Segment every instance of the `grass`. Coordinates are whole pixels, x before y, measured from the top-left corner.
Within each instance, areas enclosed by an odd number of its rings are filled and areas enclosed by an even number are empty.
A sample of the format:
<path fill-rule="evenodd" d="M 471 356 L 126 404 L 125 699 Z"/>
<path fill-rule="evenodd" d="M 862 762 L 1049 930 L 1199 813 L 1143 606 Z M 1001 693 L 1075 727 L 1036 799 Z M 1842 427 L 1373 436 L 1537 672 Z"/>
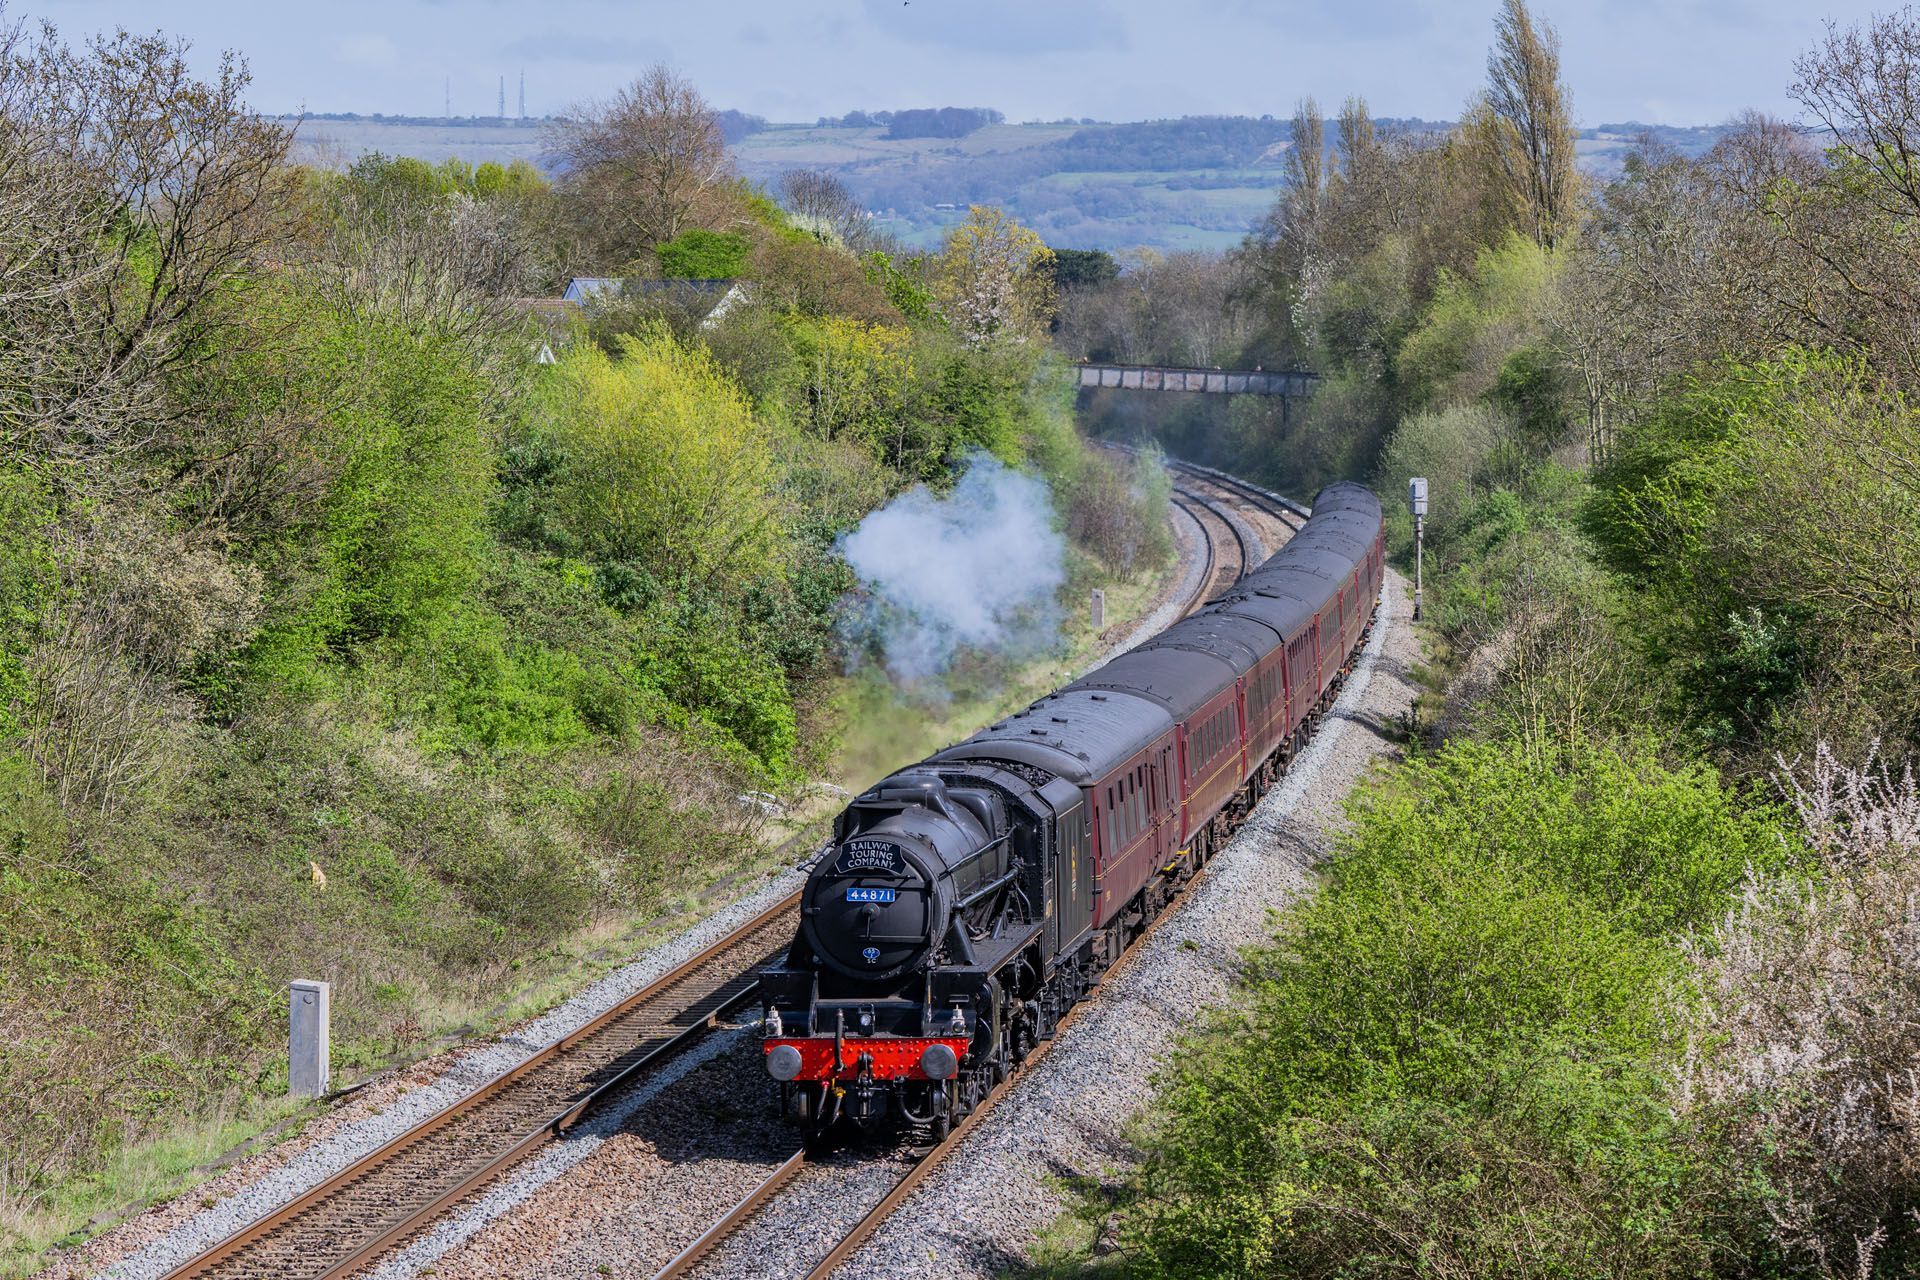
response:
<path fill-rule="evenodd" d="M 0 1277 L 27 1276 L 45 1262 L 42 1253 L 51 1246 L 76 1244 L 132 1215 L 142 1207 L 168 1197 L 222 1169 L 242 1155 L 251 1140 L 269 1134 L 284 1136 L 318 1111 L 290 1099 L 267 1100 L 236 1095 L 208 1115 L 191 1122 L 164 1138 L 119 1149 L 96 1174 L 62 1183 L 51 1196 L 23 1199 L 12 1196 L 0 1184 Z"/>

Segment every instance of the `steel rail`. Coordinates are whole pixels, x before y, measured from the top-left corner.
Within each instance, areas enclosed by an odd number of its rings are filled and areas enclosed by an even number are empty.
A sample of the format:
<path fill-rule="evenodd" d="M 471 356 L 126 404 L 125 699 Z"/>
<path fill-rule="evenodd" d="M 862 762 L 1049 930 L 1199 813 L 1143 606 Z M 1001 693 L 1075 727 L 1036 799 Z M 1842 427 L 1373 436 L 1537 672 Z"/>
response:
<path fill-rule="evenodd" d="M 1272 514 L 1285 520 L 1303 522 L 1311 513 L 1311 508 L 1277 493 L 1217 469 L 1168 457 L 1165 462 L 1169 469 L 1200 476 L 1222 487 L 1236 491 L 1271 509 Z"/>
<path fill-rule="evenodd" d="M 654 1280 L 671 1280 L 684 1275 L 797 1176 L 807 1162 L 807 1152 L 803 1147 L 784 1162 L 758 1186 L 744 1197 L 718 1221 L 655 1273 Z"/>
<path fill-rule="evenodd" d="M 404 1161 L 408 1149 L 506 1093 L 536 1071 L 618 1025 L 693 978 L 696 973 L 798 909 L 799 893 L 786 897 L 579 1028 L 545 1046 L 508 1071 L 484 1083 L 331 1176 L 166 1273 L 166 1280 L 182 1280 L 216 1273 L 228 1263 L 239 1263 L 246 1250 L 282 1231 L 297 1231 L 300 1219 L 375 1172 Z M 309 1274 L 322 1277 L 344 1276 L 403 1241 L 501 1171 L 578 1124 L 599 1103 L 647 1069 L 686 1047 L 729 1013 L 751 999 L 758 981 L 748 976 L 760 957 L 755 955 L 735 975 L 720 978 L 711 991 L 695 995 L 675 1017 L 691 1015 L 733 983 L 743 984 L 658 1044 L 646 1050 L 558 1112 L 554 1112 L 423 1204 L 404 1209 L 398 1217 L 375 1224 L 371 1234 L 337 1243 L 337 1231 L 326 1240 L 348 1250 Z"/>
<path fill-rule="evenodd" d="M 1236 522 L 1228 517 L 1220 506 L 1203 495 L 1184 489 L 1175 489 L 1174 502 L 1200 523 L 1206 537 L 1208 556 L 1201 587 L 1190 600 L 1186 613 L 1190 614 L 1230 586 L 1253 568 L 1251 549 Z M 1220 560 L 1218 550 L 1224 540 L 1209 528 L 1210 524 L 1223 525 L 1238 551 L 1239 565 L 1230 574 Z"/>

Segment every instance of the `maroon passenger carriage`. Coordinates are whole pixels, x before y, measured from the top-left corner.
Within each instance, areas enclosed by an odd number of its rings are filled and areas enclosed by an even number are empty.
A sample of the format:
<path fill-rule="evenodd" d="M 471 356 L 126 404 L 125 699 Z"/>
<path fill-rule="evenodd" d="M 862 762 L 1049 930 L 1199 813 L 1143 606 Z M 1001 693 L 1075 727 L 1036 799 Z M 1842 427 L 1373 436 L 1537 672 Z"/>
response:
<path fill-rule="evenodd" d="M 1371 623 L 1384 572 L 1379 500 L 1363 486 L 1338 483 L 1320 492 L 1309 520 L 1281 550 L 1208 606 L 1072 684 L 966 740 L 883 780 L 850 803 L 802 892 L 802 923 L 783 963 L 763 972 L 766 1065 L 779 1086 L 782 1111 L 818 1134 L 846 1121 L 867 1129 L 891 1120 L 945 1132 L 1038 1044 L 1219 846 L 1237 821 L 1285 771 L 1337 694 Z"/>

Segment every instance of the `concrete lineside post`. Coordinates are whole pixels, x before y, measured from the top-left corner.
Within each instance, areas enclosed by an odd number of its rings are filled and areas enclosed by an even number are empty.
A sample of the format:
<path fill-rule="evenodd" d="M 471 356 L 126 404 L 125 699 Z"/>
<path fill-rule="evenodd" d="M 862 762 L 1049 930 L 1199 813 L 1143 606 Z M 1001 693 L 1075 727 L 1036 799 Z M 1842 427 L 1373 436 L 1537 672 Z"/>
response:
<path fill-rule="evenodd" d="M 1105 599 L 1104 590 L 1096 588 L 1091 591 L 1091 622 L 1093 629 L 1097 632 L 1104 629 L 1105 621 Z"/>
<path fill-rule="evenodd" d="M 316 1098 L 324 1096 L 330 1087 L 330 987 L 328 983 L 310 980 L 296 980 L 290 984 L 289 1061 L 289 1095 Z"/>

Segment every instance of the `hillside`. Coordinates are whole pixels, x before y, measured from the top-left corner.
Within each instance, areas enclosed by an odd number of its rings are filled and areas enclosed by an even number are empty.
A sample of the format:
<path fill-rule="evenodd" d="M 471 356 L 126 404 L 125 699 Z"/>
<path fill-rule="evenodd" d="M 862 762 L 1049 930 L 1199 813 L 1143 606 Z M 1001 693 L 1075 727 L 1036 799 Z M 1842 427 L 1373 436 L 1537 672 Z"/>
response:
<path fill-rule="evenodd" d="M 733 138 L 734 159 L 748 179 L 769 186 L 790 168 L 823 169 L 838 175 L 905 243 L 931 246 L 964 216 L 968 203 L 998 204 L 1056 245 L 1093 248 L 1222 249 L 1236 244 L 1270 207 L 1282 182 L 1290 124 L 1270 117 L 1202 117 L 1105 125 L 1091 121 L 991 124 L 959 138 L 893 138 L 886 124 L 770 124 Z M 302 156 L 335 167 L 371 151 L 437 162 L 452 156 L 471 162 L 543 161 L 542 121 L 311 119 L 299 131 Z M 1580 166 L 1598 178 L 1614 176 L 1637 135 L 1650 131 L 1682 155 L 1699 155 L 1721 134 L 1719 129 L 1635 124 L 1606 124 L 1579 132 Z M 1382 126 L 1419 131 L 1446 127 L 1423 120 L 1386 120 Z"/>

